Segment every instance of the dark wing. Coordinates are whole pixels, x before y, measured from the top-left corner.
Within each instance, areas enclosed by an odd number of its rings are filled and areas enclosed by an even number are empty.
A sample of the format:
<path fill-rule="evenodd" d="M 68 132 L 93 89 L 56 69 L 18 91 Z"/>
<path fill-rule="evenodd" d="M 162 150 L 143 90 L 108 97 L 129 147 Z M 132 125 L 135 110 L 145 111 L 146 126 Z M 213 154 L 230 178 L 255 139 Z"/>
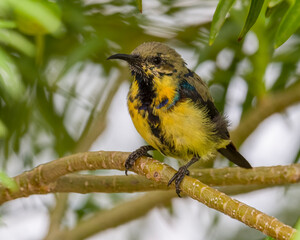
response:
<path fill-rule="evenodd" d="M 213 101 L 213 100 L 209 92 L 208 88 L 206 84 L 197 74 L 192 71 L 191 72 L 188 68 L 188 72 L 185 74 L 184 75 L 184 80 L 185 80 L 192 86 L 193 86 L 200 95 L 203 100 L 203 101 L 207 102 L 209 99 L 212 103 Z"/>
<path fill-rule="evenodd" d="M 206 107 L 208 115 L 213 122 L 215 123 L 218 136 L 224 139 L 230 139 L 229 133 L 227 129 L 228 124 L 225 118 L 219 113 L 214 104 L 208 88 L 206 84 L 202 81 L 200 77 L 192 71 L 188 70 L 188 73 L 184 74 L 183 80 L 181 80 L 180 85 L 179 91 L 181 99 L 190 98 L 194 102 L 198 104 L 200 108 Z M 244 168 L 252 168 L 248 161 L 237 151 L 232 142 L 225 147 L 217 150 L 224 156 L 237 165 Z"/>
<path fill-rule="evenodd" d="M 227 129 L 228 123 L 225 118 L 221 115 L 214 105 L 213 100 L 210 94 L 207 86 L 201 79 L 197 74 L 189 70 L 188 69 L 188 73 L 184 74 L 183 79 L 180 81 L 179 88 L 180 99 L 188 98 L 197 104 L 201 108 L 206 107 L 208 116 L 213 123 L 214 121 L 216 127 L 216 131 L 219 136 L 224 139 L 229 139 L 229 134 Z"/>
<path fill-rule="evenodd" d="M 226 120 L 218 111 L 215 106 L 212 98 L 210 94 L 207 86 L 201 79 L 198 75 L 189 70 L 189 72 L 185 74 L 183 79 L 180 83 L 180 88 L 179 92 L 180 94 L 180 98 L 190 98 L 194 102 L 198 104 L 200 108 L 206 107 L 208 115 L 212 121 L 216 124 L 216 129 L 218 136 L 224 139 L 230 139 L 229 133 L 227 129 L 228 124 Z M 218 149 L 218 153 L 219 152 L 228 159 L 237 165 L 244 168 L 252 168 L 248 161 L 237 151 L 233 143 L 229 143 L 225 148 Z"/>

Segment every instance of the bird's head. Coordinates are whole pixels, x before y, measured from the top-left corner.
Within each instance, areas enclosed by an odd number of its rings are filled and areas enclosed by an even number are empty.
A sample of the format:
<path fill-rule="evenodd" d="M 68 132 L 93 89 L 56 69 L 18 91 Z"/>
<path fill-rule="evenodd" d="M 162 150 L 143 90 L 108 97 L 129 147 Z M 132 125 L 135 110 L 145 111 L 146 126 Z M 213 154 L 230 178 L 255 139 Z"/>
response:
<path fill-rule="evenodd" d="M 185 72 L 186 70 L 185 63 L 179 54 L 173 49 L 161 43 L 157 42 L 147 42 L 140 45 L 129 54 L 116 54 L 109 57 L 108 59 L 119 59 L 124 60 L 129 63 L 131 71 L 134 75 L 139 74 L 146 76 L 152 75 L 158 78 L 162 78 L 164 75 L 180 74 L 180 71 Z"/>

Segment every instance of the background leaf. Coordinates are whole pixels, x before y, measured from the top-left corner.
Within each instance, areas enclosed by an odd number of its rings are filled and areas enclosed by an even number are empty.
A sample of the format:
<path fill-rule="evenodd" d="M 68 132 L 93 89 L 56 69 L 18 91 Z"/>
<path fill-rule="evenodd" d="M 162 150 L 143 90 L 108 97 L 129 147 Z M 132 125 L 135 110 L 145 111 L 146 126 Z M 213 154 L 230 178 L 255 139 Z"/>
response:
<path fill-rule="evenodd" d="M 235 1 L 236 0 L 220 0 L 213 16 L 213 18 L 210 31 L 209 41 L 209 45 L 212 45 L 217 35 L 225 21 L 226 16 L 229 12 L 231 8 Z"/>
<path fill-rule="evenodd" d="M 17 32 L 13 30 L 4 29 L 0 29 L 0 42 L 8 45 L 25 54 L 30 57 L 33 57 L 35 54 L 35 47 L 33 43 L 24 36 Z"/>
<path fill-rule="evenodd" d="M 246 34 L 255 23 L 262 9 L 263 5 L 265 1 L 259 0 L 251 0 L 249 12 L 245 23 L 241 32 L 239 35 L 238 40 L 240 41 Z"/>
<path fill-rule="evenodd" d="M 3 172 L 0 171 L 0 184 L 4 185 L 7 188 L 11 191 L 14 192 L 12 191 L 16 191 L 18 190 L 18 186 L 14 180 L 15 179 L 13 179 L 9 177 Z"/>
<path fill-rule="evenodd" d="M 300 0 L 295 0 L 293 4 L 290 7 L 280 24 L 275 38 L 275 48 L 279 47 L 300 27 Z"/>
<path fill-rule="evenodd" d="M 21 80 L 21 77 L 17 67 L 10 56 L 6 54 L 7 53 L 0 48 L 0 92 L 1 94 L 4 98 L 7 104 L 9 104 L 13 101 L 18 101 L 18 99 L 22 98 L 24 94 L 25 90 L 25 88 Z"/>
<path fill-rule="evenodd" d="M 60 18 L 60 11 L 56 4 L 51 2 L 46 1 L 32 0 L 24 0 L 20 1 L 16 0 L 7 0 L 11 5 L 14 10 L 16 17 L 16 21 L 19 29 L 23 32 L 30 35 L 39 35 L 48 33 L 52 34 L 56 34 L 62 25 Z"/>
<path fill-rule="evenodd" d="M 142 13 L 143 10 L 142 5 L 142 0 L 136 0 L 139 11 Z"/>

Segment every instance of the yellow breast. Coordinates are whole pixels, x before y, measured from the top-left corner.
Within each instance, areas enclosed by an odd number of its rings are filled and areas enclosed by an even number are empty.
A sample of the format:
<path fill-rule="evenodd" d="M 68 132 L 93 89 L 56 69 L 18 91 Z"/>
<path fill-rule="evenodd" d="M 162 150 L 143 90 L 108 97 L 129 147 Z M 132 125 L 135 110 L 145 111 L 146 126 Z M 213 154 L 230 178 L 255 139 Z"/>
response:
<path fill-rule="evenodd" d="M 173 106 L 169 108 L 176 94 L 176 90 L 168 81 L 172 79 L 165 78 L 166 82 L 156 82 L 155 87 L 156 96 L 148 109 L 141 109 L 142 104 L 137 96 L 138 94 L 138 85 L 136 81 L 133 82 L 128 95 L 128 108 L 133 122 L 137 130 L 144 139 L 152 146 L 163 153 L 163 154 L 188 161 L 195 155 L 205 158 L 209 156 L 219 148 L 228 144 L 230 140 L 223 140 L 216 136 L 214 129 L 214 125 L 207 115 L 206 109 L 195 105 L 190 99 L 187 99 L 179 101 Z M 154 125 L 149 123 L 149 109 L 152 115 L 158 120 Z M 167 103 L 159 107 L 161 102 L 165 100 L 168 99 Z"/>
<path fill-rule="evenodd" d="M 140 109 L 142 105 L 141 101 L 137 98 L 138 92 L 138 85 L 136 81 L 135 80 L 132 84 L 129 92 L 127 101 L 128 109 L 134 125 L 137 130 L 147 143 L 154 147 L 154 148 L 159 149 L 158 146 L 157 139 L 154 137 L 149 124 L 148 121 L 148 113 L 146 110 Z"/>
<path fill-rule="evenodd" d="M 207 116 L 205 109 L 200 109 L 190 100 L 186 100 L 178 103 L 171 111 L 161 111 L 159 114 L 161 121 L 161 128 L 164 136 L 169 142 L 173 142 L 175 151 L 166 154 L 175 157 L 179 157 L 185 160 L 190 160 L 194 154 L 201 156 L 202 158 L 209 157 L 213 153 L 214 153 L 219 146 L 223 144 L 220 138 L 217 138 L 214 129 L 214 125 Z"/>

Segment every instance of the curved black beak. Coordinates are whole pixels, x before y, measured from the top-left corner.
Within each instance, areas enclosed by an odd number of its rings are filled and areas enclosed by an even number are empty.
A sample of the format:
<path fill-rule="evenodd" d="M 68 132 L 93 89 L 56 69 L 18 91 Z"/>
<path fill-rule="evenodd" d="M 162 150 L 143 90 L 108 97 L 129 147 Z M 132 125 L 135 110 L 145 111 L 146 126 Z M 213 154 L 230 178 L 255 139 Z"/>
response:
<path fill-rule="evenodd" d="M 125 61 L 132 65 L 133 64 L 137 63 L 138 61 L 138 57 L 136 55 L 124 54 L 115 54 L 107 58 L 107 60 L 116 59 L 120 59 Z"/>

